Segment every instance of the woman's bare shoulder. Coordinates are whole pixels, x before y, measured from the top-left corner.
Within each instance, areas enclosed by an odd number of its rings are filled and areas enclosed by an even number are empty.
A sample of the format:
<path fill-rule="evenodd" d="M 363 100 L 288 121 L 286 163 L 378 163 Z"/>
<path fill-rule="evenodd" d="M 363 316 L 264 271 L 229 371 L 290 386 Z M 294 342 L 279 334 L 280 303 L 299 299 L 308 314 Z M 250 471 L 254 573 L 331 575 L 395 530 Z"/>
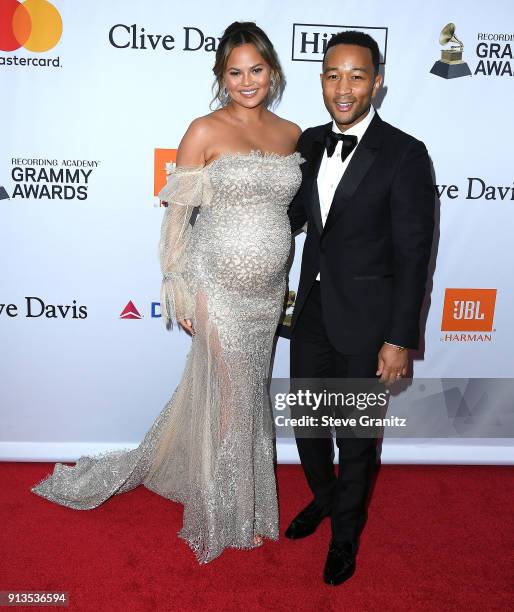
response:
<path fill-rule="evenodd" d="M 215 111 L 206 115 L 195 118 L 190 124 L 184 136 L 192 136 L 198 138 L 202 138 L 209 135 L 208 134 L 215 128 L 219 122 L 219 118 L 217 116 L 217 111 Z"/>
<path fill-rule="evenodd" d="M 275 124 L 276 129 L 282 132 L 283 137 L 290 139 L 295 145 L 303 130 L 295 123 L 289 120 L 283 118 L 273 113 L 270 113 L 273 115 L 272 120 Z"/>
<path fill-rule="evenodd" d="M 177 165 L 204 165 L 208 157 L 207 151 L 212 144 L 216 139 L 216 135 L 220 128 L 220 120 L 217 110 L 207 115 L 196 118 L 190 123 L 179 145 L 177 153 Z"/>

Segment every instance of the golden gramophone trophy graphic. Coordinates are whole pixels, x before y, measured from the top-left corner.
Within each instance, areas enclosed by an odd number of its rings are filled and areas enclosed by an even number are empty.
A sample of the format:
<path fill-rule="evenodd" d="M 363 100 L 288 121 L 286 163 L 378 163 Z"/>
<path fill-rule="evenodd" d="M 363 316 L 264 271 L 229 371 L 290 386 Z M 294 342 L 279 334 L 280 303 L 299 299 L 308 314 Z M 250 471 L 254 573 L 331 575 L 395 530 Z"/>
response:
<path fill-rule="evenodd" d="M 291 323 L 292 313 L 296 297 L 296 291 L 288 291 L 285 296 L 283 306 L 283 310 L 280 319 L 278 327 L 278 335 L 284 338 L 290 338 L 291 328 Z"/>
<path fill-rule="evenodd" d="M 441 60 L 436 61 L 430 72 L 442 78 L 449 79 L 472 75 L 469 67 L 463 59 L 463 53 L 464 45 L 455 35 L 455 31 L 456 27 L 454 23 L 448 23 L 442 30 L 440 34 L 439 41 L 441 45 L 445 45 L 450 42 L 457 43 L 449 48 L 441 50 Z"/>

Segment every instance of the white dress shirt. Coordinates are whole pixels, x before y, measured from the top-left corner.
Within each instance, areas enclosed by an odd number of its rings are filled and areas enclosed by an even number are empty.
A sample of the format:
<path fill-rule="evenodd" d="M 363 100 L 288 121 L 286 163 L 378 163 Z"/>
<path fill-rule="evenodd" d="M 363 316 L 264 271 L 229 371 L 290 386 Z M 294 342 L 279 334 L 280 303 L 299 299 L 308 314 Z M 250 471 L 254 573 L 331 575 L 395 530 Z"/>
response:
<path fill-rule="evenodd" d="M 370 106 L 370 110 L 364 119 L 344 132 L 344 134 L 357 136 L 357 145 L 343 162 L 341 156 L 342 141 L 338 141 L 333 156 L 329 157 L 325 148 L 317 179 L 317 184 L 319 196 L 321 217 L 323 226 L 325 225 L 336 189 L 375 113 L 373 106 Z M 343 133 L 333 120 L 332 131 L 336 133 Z M 320 275 L 319 271 L 316 280 L 320 280 Z"/>

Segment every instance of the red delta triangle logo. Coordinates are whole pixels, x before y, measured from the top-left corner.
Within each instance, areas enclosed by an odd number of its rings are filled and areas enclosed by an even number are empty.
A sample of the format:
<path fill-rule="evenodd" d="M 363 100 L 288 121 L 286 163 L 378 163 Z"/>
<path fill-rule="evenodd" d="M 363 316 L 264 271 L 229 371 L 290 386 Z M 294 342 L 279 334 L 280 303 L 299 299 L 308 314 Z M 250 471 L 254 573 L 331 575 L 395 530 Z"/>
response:
<path fill-rule="evenodd" d="M 138 310 L 132 301 L 130 300 L 124 308 L 120 314 L 120 319 L 141 319 L 142 317 Z"/>

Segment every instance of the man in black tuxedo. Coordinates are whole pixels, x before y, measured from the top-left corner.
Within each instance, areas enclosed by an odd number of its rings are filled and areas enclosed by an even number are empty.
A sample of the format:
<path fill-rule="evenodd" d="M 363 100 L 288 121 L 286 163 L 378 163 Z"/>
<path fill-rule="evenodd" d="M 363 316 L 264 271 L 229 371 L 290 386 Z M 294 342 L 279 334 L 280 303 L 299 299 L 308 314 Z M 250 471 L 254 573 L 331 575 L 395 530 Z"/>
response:
<path fill-rule="evenodd" d="M 428 153 L 422 142 L 381 120 L 371 104 L 382 83 L 379 67 L 379 49 L 373 38 L 360 32 L 342 32 L 332 37 L 327 46 L 321 77 L 324 103 L 332 118 L 331 123 L 307 129 L 300 137 L 297 148 L 306 162 L 302 165 L 303 183 L 288 212 L 293 233 L 308 223 L 298 291 L 291 323 L 290 363 L 292 379 L 313 378 L 374 378 L 387 386 L 408 372 L 408 349 L 417 349 L 419 341 L 419 318 L 424 295 L 433 236 L 435 199 Z M 299 456 L 314 499 L 291 523 L 285 535 L 293 540 L 312 534 L 323 519 L 331 516 L 332 535 L 323 577 L 327 584 L 340 584 L 353 574 L 360 533 L 366 518 L 366 503 L 377 465 L 377 439 L 373 438 L 336 436 L 339 452 L 339 472 L 336 478 L 333 462 L 333 441 L 331 437 L 296 437 Z"/>

